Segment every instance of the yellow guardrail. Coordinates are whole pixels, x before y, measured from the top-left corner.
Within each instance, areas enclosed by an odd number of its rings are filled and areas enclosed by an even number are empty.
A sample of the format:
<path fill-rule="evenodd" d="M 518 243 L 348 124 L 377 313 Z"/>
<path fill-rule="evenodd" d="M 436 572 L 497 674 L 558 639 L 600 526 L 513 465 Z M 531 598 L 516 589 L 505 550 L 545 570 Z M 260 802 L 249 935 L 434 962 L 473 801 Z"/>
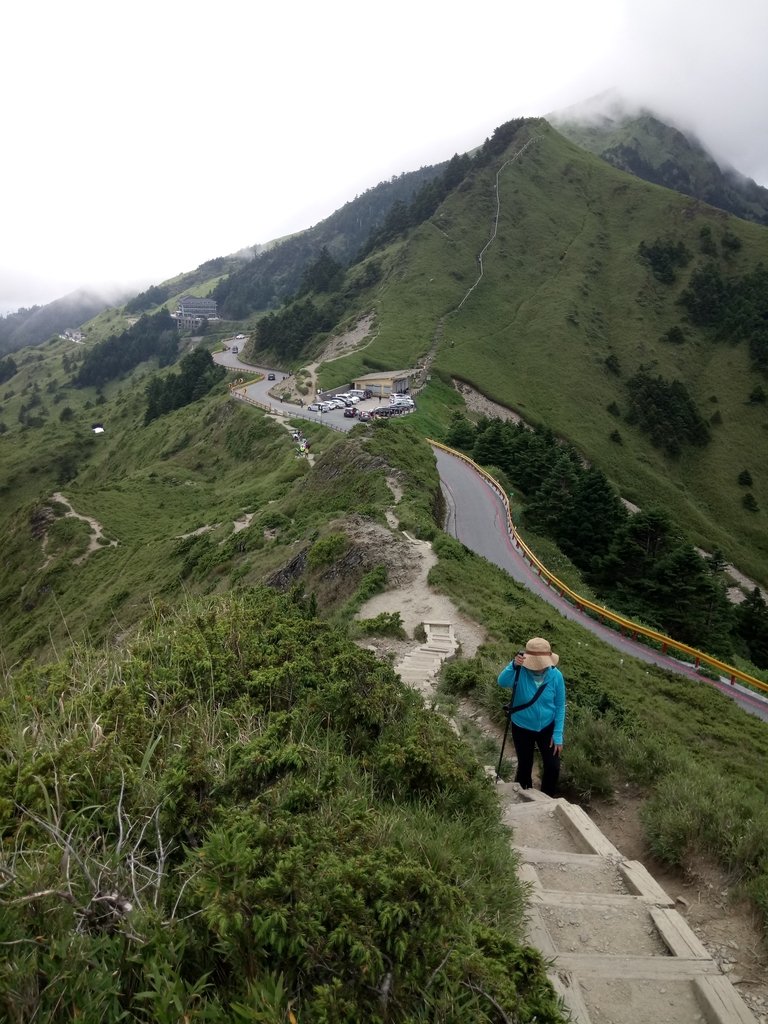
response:
<path fill-rule="evenodd" d="M 699 650 L 646 626 L 641 625 L 585 598 L 575 592 L 546 568 L 524 541 L 519 536 L 513 522 L 508 497 L 497 480 L 465 454 L 437 441 L 427 438 L 428 443 L 461 459 L 475 470 L 499 495 L 505 507 L 509 535 L 538 574 L 563 597 L 582 610 L 589 612 L 627 631 L 633 639 L 643 637 L 661 645 L 662 654 L 672 649 L 694 659 L 694 668 L 698 669 L 702 663 L 730 677 L 731 684 L 738 680 L 763 693 L 768 694 L 768 685 L 735 667 Z"/>

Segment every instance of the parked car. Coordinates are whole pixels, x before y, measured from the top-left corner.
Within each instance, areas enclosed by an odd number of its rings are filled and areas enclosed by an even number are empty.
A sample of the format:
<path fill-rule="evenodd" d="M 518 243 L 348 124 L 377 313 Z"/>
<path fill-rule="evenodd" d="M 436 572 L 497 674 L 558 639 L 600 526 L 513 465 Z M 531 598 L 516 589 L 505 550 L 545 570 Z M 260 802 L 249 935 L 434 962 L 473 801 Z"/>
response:
<path fill-rule="evenodd" d="M 236 335 L 236 340 L 244 340 L 245 336 L 245 335 L 241 333 Z"/>
<path fill-rule="evenodd" d="M 357 418 L 361 422 L 366 422 L 371 420 L 371 413 L 365 410 L 361 410 L 358 414 Z"/>
<path fill-rule="evenodd" d="M 315 412 L 321 411 L 320 410 L 320 404 L 318 403 L 311 403 L 308 407 L 308 411 Z"/>
<path fill-rule="evenodd" d="M 268 381 L 274 381 L 276 378 L 274 373 L 268 373 L 267 378 Z"/>
<path fill-rule="evenodd" d="M 349 418 L 355 418 L 357 414 L 357 410 L 352 406 L 351 407 L 345 408 L 343 413 L 344 417 Z"/>

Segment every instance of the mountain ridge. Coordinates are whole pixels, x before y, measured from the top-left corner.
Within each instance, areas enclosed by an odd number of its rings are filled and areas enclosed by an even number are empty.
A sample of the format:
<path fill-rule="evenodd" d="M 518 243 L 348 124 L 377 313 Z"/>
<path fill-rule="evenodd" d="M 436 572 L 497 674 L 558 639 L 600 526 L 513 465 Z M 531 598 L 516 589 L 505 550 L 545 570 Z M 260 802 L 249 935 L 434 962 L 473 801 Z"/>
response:
<path fill-rule="evenodd" d="M 741 218 L 768 225 L 768 190 L 713 155 L 690 130 L 671 125 L 649 108 L 641 106 L 634 110 L 616 92 L 610 91 L 585 102 L 548 115 L 552 123 L 563 135 L 615 166 L 645 180 L 702 200 Z"/>

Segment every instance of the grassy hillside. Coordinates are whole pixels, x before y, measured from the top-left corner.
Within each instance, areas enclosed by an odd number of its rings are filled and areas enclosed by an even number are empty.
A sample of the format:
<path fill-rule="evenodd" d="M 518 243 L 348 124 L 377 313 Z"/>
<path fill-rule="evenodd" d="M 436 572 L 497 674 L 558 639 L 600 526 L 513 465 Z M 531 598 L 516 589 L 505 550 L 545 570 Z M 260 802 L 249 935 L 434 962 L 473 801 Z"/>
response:
<path fill-rule="evenodd" d="M 76 638 L 118 634 L 137 620 L 157 596 L 175 597 L 187 589 L 214 588 L 228 579 L 234 524 L 245 512 L 257 513 L 285 493 L 307 469 L 306 461 L 297 459 L 288 433 L 263 415 L 230 402 L 224 384 L 210 396 L 144 426 L 144 388 L 152 367 L 143 363 L 129 379 L 106 386 L 103 392 L 68 387 L 61 360 L 72 351 L 63 342 L 40 349 L 9 383 L 13 395 L 4 404 L 11 426 L 0 438 L 4 485 L 0 490 L 0 516 L 6 541 L 0 599 L 0 644 L 6 664 Z M 76 565 L 90 532 L 82 521 L 65 516 L 66 508 L 52 496 L 60 491 L 78 514 L 95 518 L 105 531 L 101 548 Z M 36 396 L 40 402 L 31 410 L 32 425 L 23 427 L 14 421 L 16 409 Z M 182 535 L 209 526 L 210 530 L 194 540 L 195 550 L 185 550 Z M 210 578 L 195 567 L 204 553 L 215 570 Z M 90 428 L 96 420 L 104 425 L 105 434 L 95 436 Z M 241 533 L 239 541 L 244 550 L 257 542 Z M 322 453 L 326 438 L 316 439 L 315 450 Z"/>
<path fill-rule="evenodd" d="M 156 608 L 151 622 L 119 656 L 76 647 L 57 663 L 16 673 L 0 697 L 0 791 L 0 830 L 3 834 L 0 1017 L 21 1023 L 75 1019 L 91 1024 L 123 1018 L 153 1024 L 184 1020 L 201 1022 L 323 1020 L 331 1024 L 431 1022 L 493 1024 L 502 1008 L 523 1021 L 563 1021 L 540 954 L 522 944 L 523 910 L 513 857 L 490 781 L 444 719 L 425 708 L 388 666 L 309 613 L 305 602 L 257 590 L 219 600 L 185 603 L 182 611 Z"/>
<path fill-rule="evenodd" d="M 564 139 L 544 122 L 530 122 L 495 165 L 474 170 L 431 219 L 388 251 L 389 274 L 376 299 L 378 334 L 364 358 L 395 367 L 412 366 L 432 353 L 434 369 L 469 382 L 487 396 L 518 411 L 528 422 L 546 424 L 573 443 L 614 482 L 624 497 L 641 506 L 663 505 L 702 548 L 720 547 L 735 564 L 768 583 L 768 479 L 759 467 L 768 423 L 768 405 L 749 403 L 749 396 L 765 379 L 752 366 L 746 344 L 717 342 L 710 332 L 689 325 L 678 300 L 697 270 L 714 259 L 726 278 L 737 279 L 768 259 L 768 231 L 617 171 Z M 711 441 L 705 448 L 686 447 L 678 458 L 669 458 L 626 418 L 630 404 L 628 382 L 641 368 L 654 377 L 683 382 L 703 419 L 711 423 Z M 641 245 L 652 246 L 657 241 L 685 246 L 691 258 L 670 283 L 662 283 L 641 254 Z M 458 313 L 457 307 L 478 276 L 477 256 L 491 236 L 496 209 L 495 180 L 496 169 L 533 134 L 539 138 L 518 161 L 509 164 L 499 175 L 499 230 L 484 258 L 484 276 Z M 758 512 L 744 510 L 738 475 L 743 468 L 751 470 Z M 360 356 L 335 362 L 327 375 L 342 381 L 359 366 Z M 681 343 L 661 340 L 675 326 L 683 332 Z"/>

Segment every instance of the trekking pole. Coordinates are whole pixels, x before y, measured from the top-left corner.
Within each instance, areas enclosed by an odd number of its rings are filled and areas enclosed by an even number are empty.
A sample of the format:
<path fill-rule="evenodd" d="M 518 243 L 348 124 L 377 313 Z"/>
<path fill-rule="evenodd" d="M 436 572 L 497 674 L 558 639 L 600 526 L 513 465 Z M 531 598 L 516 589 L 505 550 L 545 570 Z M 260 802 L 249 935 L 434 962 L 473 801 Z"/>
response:
<path fill-rule="evenodd" d="M 516 664 L 514 674 L 514 679 L 511 698 L 508 704 L 503 706 L 506 718 L 506 725 L 498 764 L 496 772 L 495 782 L 500 782 L 500 772 L 508 733 L 511 719 L 511 712 L 514 705 L 514 698 L 520 671 L 520 666 Z M 516 657 L 524 652 L 518 651 Z"/>
<path fill-rule="evenodd" d="M 512 705 L 504 705 L 504 709 L 506 714 L 506 724 L 500 754 L 498 765 L 497 767 L 495 780 L 496 782 L 500 781 L 500 773 L 510 722 L 509 710 Z"/>

